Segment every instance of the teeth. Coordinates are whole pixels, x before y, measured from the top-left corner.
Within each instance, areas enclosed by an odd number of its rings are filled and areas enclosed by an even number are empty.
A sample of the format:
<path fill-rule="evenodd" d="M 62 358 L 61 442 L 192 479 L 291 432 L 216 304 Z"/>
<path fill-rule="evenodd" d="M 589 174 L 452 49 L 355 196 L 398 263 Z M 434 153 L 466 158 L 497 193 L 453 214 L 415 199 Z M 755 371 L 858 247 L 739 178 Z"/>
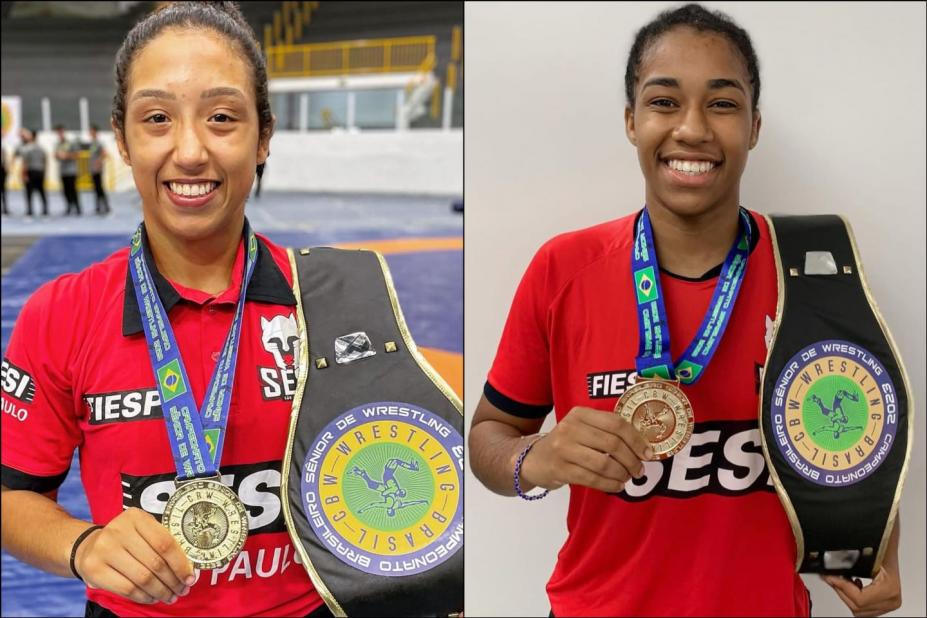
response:
<path fill-rule="evenodd" d="M 189 197 L 197 197 L 209 193 L 216 188 L 217 184 L 218 183 L 212 182 L 193 184 L 170 182 L 169 185 L 171 191 L 179 195 Z"/>
<path fill-rule="evenodd" d="M 676 160 L 669 160 L 667 163 L 670 168 L 679 171 L 693 175 L 705 173 L 716 167 L 714 163 L 708 161 L 700 162 Z"/>

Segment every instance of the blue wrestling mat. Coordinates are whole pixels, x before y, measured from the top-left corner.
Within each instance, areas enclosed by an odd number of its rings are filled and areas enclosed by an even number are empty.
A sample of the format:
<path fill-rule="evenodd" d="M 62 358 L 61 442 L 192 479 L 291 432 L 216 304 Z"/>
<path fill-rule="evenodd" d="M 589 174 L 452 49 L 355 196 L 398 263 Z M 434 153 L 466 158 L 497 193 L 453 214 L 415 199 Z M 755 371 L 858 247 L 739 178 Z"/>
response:
<path fill-rule="evenodd" d="M 402 198 L 365 196 L 354 200 L 345 196 L 330 197 L 318 204 L 308 204 L 305 196 L 296 207 L 277 210 L 272 206 L 274 194 L 263 194 L 261 208 L 249 208 L 248 216 L 255 230 L 282 246 L 303 247 L 362 241 L 462 237 L 462 219 L 451 212 L 450 200 L 411 198 L 402 206 Z M 108 232 L 104 235 L 65 233 L 57 221 L 15 225 L 16 233 L 51 234 L 39 239 L 2 278 L 2 347 L 4 353 L 17 316 L 26 300 L 42 284 L 62 274 L 79 271 L 128 244 L 128 239 L 141 217 L 139 212 L 126 211 L 116 220 L 73 219 L 70 224 Z M 463 350 L 463 254 L 461 249 L 385 252 L 408 326 L 418 345 L 460 355 Z M 2 616 L 83 616 L 85 598 L 83 584 L 77 580 L 60 578 L 33 568 L 2 552 Z M 75 453 L 70 473 L 59 491 L 59 503 L 74 517 L 90 521 L 89 509 L 80 480 L 78 459 Z M 4 218 L 4 233 L 11 231 Z"/>

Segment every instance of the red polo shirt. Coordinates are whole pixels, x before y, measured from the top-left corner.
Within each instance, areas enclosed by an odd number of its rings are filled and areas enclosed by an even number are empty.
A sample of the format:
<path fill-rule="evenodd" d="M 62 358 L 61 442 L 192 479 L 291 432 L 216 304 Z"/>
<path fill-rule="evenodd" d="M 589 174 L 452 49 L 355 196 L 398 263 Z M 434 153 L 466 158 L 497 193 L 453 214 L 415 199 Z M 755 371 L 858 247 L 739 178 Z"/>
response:
<path fill-rule="evenodd" d="M 556 616 L 809 615 L 808 594 L 794 567 L 796 549 L 789 522 L 772 487 L 761 449 L 758 426 L 759 370 L 765 362 L 768 329 L 776 311 L 776 273 L 766 219 L 752 215 L 754 235 L 746 274 L 727 329 L 708 368 L 696 384 L 682 387 L 693 405 L 696 427 L 686 447 L 669 460 L 645 463 L 645 477 L 631 482 L 617 495 L 571 485 L 567 525 L 569 533 L 546 589 Z M 543 246 L 531 262 L 516 293 L 484 393 L 501 410 L 521 417 L 542 418 L 554 407 L 558 421 L 577 405 L 612 413 L 619 396 L 636 380 L 635 360 L 639 337 L 631 263 L 635 214 L 621 219 L 556 237 Z M 660 273 L 675 361 L 696 335 L 721 271 L 719 267 L 696 280 Z"/>
<path fill-rule="evenodd" d="M 140 507 L 160 519 L 177 477 L 128 266 L 128 246 L 79 273 L 63 275 L 39 288 L 26 303 L 16 323 L 3 364 L 2 483 L 11 488 L 46 492 L 59 486 L 68 472 L 75 447 L 80 449 L 82 479 L 94 523 L 105 524 L 129 507 Z M 247 615 L 304 615 L 323 604 L 295 553 L 286 530 L 280 502 L 281 463 L 285 447 L 295 381 L 296 303 L 291 288 L 292 277 L 286 252 L 259 234 L 258 259 L 246 295 L 227 436 L 220 466 L 224 482 L 234 489 L 248 510 L 250 531 L 243 551 L 224 568 L 202 571 L 190 593 L 173 604 L 141 605 L 100 589 L 87 589 L 88 598 L 122 616 Z M 244 244 L 238 246 L 231 286 L 216 297 L 166 280 L 158 271 L 143 235 L 145 256 L 176 337 L 198 407 L 202 405 L 207 385 L 233 319 L 243 275 Z"/>

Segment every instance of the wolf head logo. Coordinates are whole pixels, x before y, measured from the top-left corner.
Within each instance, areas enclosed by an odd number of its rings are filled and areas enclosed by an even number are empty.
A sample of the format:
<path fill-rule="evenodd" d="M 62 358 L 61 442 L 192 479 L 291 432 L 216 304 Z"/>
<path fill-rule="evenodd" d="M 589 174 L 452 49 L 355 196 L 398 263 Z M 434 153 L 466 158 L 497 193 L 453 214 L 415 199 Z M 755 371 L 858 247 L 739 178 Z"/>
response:
<path fill-rule="evenodd" d="M 278 367 L 282 369 L 295 368 L 299 363 L 298 353 L 299 349 L 299 339 L 297 323 L 294 315 L 292 313 L 288 316 L 278 315 L 269 320 L 261 316 L 262 342 L 265 349 L 272 354 Z"/>

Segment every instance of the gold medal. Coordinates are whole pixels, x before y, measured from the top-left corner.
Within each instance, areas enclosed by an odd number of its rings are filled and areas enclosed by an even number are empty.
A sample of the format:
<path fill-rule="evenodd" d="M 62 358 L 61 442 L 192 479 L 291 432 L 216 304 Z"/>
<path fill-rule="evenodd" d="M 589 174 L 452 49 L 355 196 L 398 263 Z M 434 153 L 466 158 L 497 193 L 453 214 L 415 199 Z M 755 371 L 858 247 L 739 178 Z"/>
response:
<path fill-rule="evenodd" d="M 614 411 L 632 424 L 650 444 L 657 459 L 663 460 L 672 456 L 682 449 L 691 437 L 694 427 L 694 416 L 691 403 L 676 382 L 660 380 L 647 380 L 637 383 L 626 390 L 617 402 Z"/>
<path fill-rule="evenodd" d="M 244 506 L 233 491 L 218 481 L 218 477 L 181 482 L 167 503 L 162 519 L 163 524 L 179 543 L 187 556 L 197 569 L 215 569 L 227 565 L 242 549 L 248 534 L 248 517 Z"/>

